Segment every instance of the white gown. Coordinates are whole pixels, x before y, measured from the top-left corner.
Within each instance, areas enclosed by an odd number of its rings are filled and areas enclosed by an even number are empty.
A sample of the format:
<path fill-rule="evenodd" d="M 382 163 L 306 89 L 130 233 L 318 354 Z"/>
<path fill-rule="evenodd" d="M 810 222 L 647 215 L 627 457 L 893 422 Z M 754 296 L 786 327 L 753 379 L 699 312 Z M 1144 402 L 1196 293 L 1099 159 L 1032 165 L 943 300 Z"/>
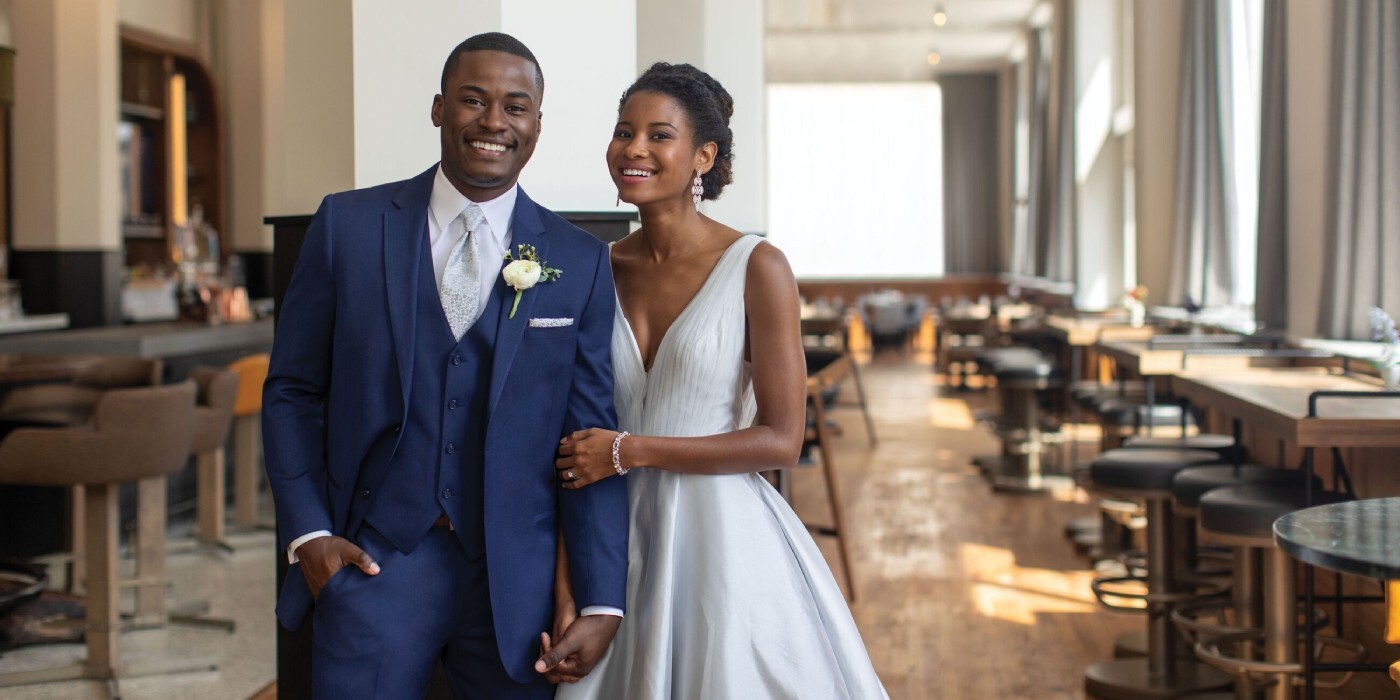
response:
<path fill-rule="evenodd" d="M 609 651 L 590 675 L 577 684 L 559 686 L 559 700 L 694 700 L 829 699 L 876 700 L 886 697 L 842 594 L 818 548 L 792 509 L 769 483 L 755 473 L 724 475 L 681 474 L 658 469 L 638 469 L 627 476 L 631 512 L 627 612 Z M 744 359 L 745 321 L 744 291 L 748 258 L 761 238 L 745 235 L 725 252 L 704 285 L 662 338 L 651 372 L 645 372 L 633 332 L 618 305 L 612 347 L 620 428 L 641 435 L 687 437 L 720 434 L 750 426 L 756 413 L 750 366 Z"/>

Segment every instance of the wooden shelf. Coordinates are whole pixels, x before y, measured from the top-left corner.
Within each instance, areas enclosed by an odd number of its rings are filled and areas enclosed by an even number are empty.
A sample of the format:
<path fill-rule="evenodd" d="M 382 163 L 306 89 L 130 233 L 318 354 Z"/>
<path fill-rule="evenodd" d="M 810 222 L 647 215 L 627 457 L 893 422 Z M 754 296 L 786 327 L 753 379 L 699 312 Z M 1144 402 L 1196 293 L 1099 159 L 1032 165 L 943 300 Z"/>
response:
<path fill-rule="evenodd" d="M 120 112 L 123 117 L 135 118 L 153 120 L 163 120 L 166 112 L 161 108 L 137 103 L 127 102 L 120 103 Z"/>

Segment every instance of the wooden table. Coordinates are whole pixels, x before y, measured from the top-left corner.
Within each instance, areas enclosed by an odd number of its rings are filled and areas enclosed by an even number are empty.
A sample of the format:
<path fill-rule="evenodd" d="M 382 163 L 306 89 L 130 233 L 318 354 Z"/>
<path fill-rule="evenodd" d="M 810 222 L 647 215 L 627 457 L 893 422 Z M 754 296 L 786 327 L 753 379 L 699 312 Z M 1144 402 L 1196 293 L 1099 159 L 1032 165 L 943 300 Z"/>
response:
<path fill-rule="evenodd" d="M 1251 369 L 1229 374 L 1187 371 L 1174 374 L 1171 379 L 1173 391 L 1199 405 L 1213 407 L 1251 425 L 1263 428 L 1303 448 L 1332 447 L 1400 447 L 1400 400 L 1369 400 L 1354 398 L 1327 398 L 1318 403 L 1318 416 L 1310 417 L 1310 396 L 1317 391 L 1333 391 L 1375 393 L 1381 390 L 1380 381 L 1341 375 L 1322 368 L 1277 368 L 1273 369 Z"/>
<path fill-rule="evenodd" d="M 1057 316 L 1052 316 L 1044 320 L 1045 326 L 1051 330 L 1051 334 L 1072 347 L 1083 347 L 1093 345 L 1101 341 L 1114 340 L 1147 340 L 1155 335 L 1156 329 L 1150 326 L 1134 327 L 1124 322 L 1094 319 L 1080 319 Z"/>

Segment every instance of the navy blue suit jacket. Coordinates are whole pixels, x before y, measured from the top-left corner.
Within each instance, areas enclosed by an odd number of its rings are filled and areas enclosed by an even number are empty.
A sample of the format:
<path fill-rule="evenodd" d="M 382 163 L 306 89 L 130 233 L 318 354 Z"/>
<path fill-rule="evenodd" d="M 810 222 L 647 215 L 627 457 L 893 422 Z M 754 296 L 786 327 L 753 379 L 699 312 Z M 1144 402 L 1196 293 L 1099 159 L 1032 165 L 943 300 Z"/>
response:
<path fill-rule="evenodd" d="M 553 464 L 560 437 L 578 429 L 616 426 L 610 345 L 616 301 L 606 245 L 529 199 L 521 190 L 512 218 L 512 246 L 528 242 L 563 276 L 525 291 L 514 319 L 502 322 L 495 342 L 484 455 L 484 522 L 488 575 L 497 639 L 507 671 L 520 682 L 532 678 L 539 633 L 552 627 L 556 526 L 563 530 L 577 605 L 625 608 L 628 521 L 625 479 L 608 479 L 580 490 L 560 489 Z M 275 501 L 281 549 L 303 534 L 319 530 L 352 536 L 359 523 L 352 507 L 354 492 L 394 478 L 389 464 L 411 401 L 434 399 L 409 396 L 417 325 L 415 298 L 420 267 L 433 264 L 423 244 L 436 165 L 411 180 L 326 196 L 312 221 L 281 307 L 263 401 L 263 432 L 266 466 Z M 298 566 L 292 566 L 279 598 L 277 614 L 284 627 L 297 629 L 311 608 L 313 598 Z M 530 318 L 573 318 L 571 326 L 529 328 Z"/>

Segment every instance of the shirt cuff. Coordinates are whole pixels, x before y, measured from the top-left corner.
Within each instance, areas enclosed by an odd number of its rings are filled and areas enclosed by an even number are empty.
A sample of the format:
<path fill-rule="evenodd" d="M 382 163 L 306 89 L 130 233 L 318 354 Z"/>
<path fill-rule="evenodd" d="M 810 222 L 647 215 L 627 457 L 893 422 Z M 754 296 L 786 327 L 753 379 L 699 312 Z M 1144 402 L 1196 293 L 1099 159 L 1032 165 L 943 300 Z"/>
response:
<path fill-rule="evenodd" d="M 289 564 L 296 564 L 300 561 L 296 554 L 297 548 L 308 541 L 321 537 L 327 537 L 332 535 L 331 531 L 319 530 L 304 535 L 292 541 L 287 548 L 287 555 Z"/>
<path fill-rule="evenodd" d="M 624 617 L 624 613 L 621 609 L 609 606 L 586 606 L 579 612 L 580 616 L 599 615 L 610 615 L 618 617 Z"/>

